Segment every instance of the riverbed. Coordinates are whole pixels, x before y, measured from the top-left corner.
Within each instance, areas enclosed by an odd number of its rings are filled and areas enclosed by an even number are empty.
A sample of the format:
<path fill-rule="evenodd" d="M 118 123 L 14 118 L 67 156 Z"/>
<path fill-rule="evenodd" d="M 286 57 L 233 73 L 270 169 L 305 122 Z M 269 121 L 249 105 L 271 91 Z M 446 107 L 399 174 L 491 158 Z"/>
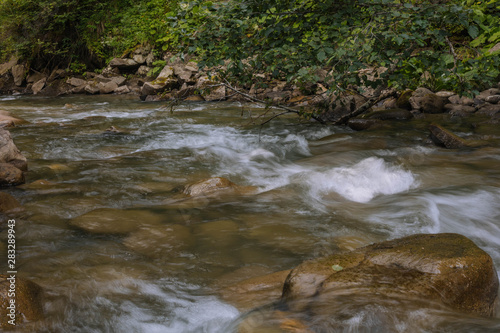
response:
<path fill-rule="evenodd" d="M 426 119 L 396 123 L 375 130 L 356 132 L 344 127 L 325 126 L 291 117 L 281 117 L 259 127 L 256 117 L 267 110 L 258 105 L 235 102 L 170 104 L 141 102 L 134 96 L 74 96 L 53 98 L 17 96 L 2 96 L 0 108 L 28 122 L 10 129 L 17 146 L 28 159 L 27 185 L 4 190 L 22 202 L 24 211 L 17 216 L 18 275 L 38 283 L 45 291 L 44 308 L 47 320 L 26 327 L 27 332 L 229 332 L 246 315 L 222 299 L 216 288 L 232 277 L 253 272 L 261 275 L 292 268 L 305 260 L 386 240 L 419 233 L 457 233 L 467 236 L 493 258 L 496 268 L 500 270 L 500 149 L 496 144 L 477 148 L 450 150 L 435 146 L 429 139 Z M 403 302 L 389 306 L 373 300 L 372 308 L 376 307 L 392 319 L 382 326 L 365 313 L 346 311 L 343 332 L 499 332 L 500 314 L 489 320 L 447 311 L 429 312 Z M 74 225 L 75 219 L 100 208 L 124 221 L 133 215 L 138 228 L 172 228 L 182 230 L 178 235 L 183 246 L 167 247 L 162 237 L 124 231 L 123 224 L 101 232 L 90 232 Z M 211 177 L 223 177 L 252 191 L 236 195 L 190 200 L 179 200 L 184 186 Z M 457 123 L 456 132 L 463 137 L 471 136 L 471 130 Z M 488 134 L 493 143 L 500 138 L 500 132 Z"/>

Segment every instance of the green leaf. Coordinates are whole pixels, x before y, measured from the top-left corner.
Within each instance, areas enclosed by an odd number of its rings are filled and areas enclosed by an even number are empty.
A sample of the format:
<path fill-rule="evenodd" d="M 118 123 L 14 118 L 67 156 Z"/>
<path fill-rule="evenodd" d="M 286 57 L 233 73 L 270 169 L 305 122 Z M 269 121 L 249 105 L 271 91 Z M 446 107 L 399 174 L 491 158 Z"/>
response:
<path fill-rule="evenodd" d="M 317 59 L 321 62 L 322 62 L 327 58 L 324 50 L 320 50 L 318 54 L 317 55 Z"/>
<path fill-rule="evenodd" d="M 470 25 L 468 28 L 468 32 L 471 37 L 471 38 L 475 39 L 479 34 L 479 28 L 475 25 Z"/>

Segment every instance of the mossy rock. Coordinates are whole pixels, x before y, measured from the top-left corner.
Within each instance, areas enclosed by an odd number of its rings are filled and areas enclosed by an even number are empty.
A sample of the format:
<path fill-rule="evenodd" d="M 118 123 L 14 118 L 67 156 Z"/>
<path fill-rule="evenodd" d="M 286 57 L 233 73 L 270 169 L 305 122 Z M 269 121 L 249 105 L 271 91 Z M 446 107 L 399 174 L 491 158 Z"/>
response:
<path fill-rule="evenodd" d="M 412 95 L 413 91 L 414 90 L 406 90 L 404 91 L 403 91 L 396 101 L 396 105 L 398 108 L 410 110 L 412 108 L 409 100 Z"/>
<path fill-rule="evenodd" d="M 438 303 L 455 310 L 488 317 L 494 316 L 499 284 L 497 273 L 490 256 L 466 237 L 456 234 L 421 234 L 375 244 L 344 254 L 338 254 L 305 262 L 293 269 L 285 281 L 282 298 L 292 310 L 307 311 L 320 308 L 322 313 L 329 311 L 320 304 L 329 304 L 328 299 L 346 295 L 354 297 L 370 295 L 381 297 L 413 298 L 425 304 Z"/>

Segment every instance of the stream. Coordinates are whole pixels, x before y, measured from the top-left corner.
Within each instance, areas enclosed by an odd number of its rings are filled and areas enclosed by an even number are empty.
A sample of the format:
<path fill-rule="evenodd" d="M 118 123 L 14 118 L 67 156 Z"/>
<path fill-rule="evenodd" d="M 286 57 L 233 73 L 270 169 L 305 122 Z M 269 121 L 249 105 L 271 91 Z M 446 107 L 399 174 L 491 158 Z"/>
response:
<path fill-rule="evenodd" d="M 233 277 L 251 272 L 261 275 L 292 268 L 305 260 L 390 239 L 421 233 L 458 233 L 468 237 L 489 254 L 500 273 L 500 145 L 473 149 L 451 150 L 437 147 L 428 141 L 427 123 L 419 119 L 398 123 L 375 130 L 355 132 L 345 127 L 329 127 L 288 117 L 278 118 L 263 126 L 251 125 L 250 118 L 267 111 L 257 105 L 234 102 L 180 104 L 172 108 L 165 103 L 146 103 L 133 96 L 73 96 L 52 98 L 27 96 L 0 96 L 0 108 L 28 123 L 9 129 L 17 146 L 27 158 L 29 168 L 25 185 L 4 190 L 22 203 L 24 210 L 17 218 L 18 276 L 29 279 L 43 287 L 45 320 L 25 327 L 26 332 L 208 332 L 232 332 L 246 315 L 219 297 L 216 286 Z M 392 308 L 374 299 L 368 307 L 357 307 L 354 300 L 342 300 L 342 328 L 330 332 L 500 332 L 500 312 L 493 318 L 481 318 L 448 311 L 427 311 L 402 300 Z M 97 209 L 133 225 L 157 230 L 173 225 L 183 246 L 168 247 L 160 234 L 129 233 L 122 223 L 104 232 L 90 232 L 76 226 L 72 220 Z M 237 184 L 254 189 L 253 193 L 183 201 L 177 199 L 184 186 L 210 177 L 224 177 Z M 0 235 L 1 255 L 5 258 L 7 233 L 5 229 Z M 468 128 L 457 123 L 458 135 L 469 136 Z M 385 314 L 383 323 L 372 315 L 373 311 Z M 105 132 L 112 126 L 124 130 L 120 133 Z M 4 274 L 8 270 L 3 259 L 0 268 Z"/>

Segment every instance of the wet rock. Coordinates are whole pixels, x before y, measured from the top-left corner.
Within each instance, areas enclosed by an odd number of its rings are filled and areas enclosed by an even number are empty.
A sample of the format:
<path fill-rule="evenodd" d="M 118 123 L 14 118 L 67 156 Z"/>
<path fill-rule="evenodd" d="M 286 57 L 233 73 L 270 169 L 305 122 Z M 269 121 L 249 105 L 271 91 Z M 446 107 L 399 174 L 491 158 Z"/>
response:
<path fill-rule="evenodd" d="M 440 97 L 433 93 L 429 90 L 425 88 L 417 88 L 413 93 L 409 100 L 411 105 L 412 109 L 420 111 L 424 113 L 440 113 L 444 112 L 444 106 L 446 98 Z"/>
<path fill-rule="evenodd" d="M 184 194 L 192 197 L 196 196 L 211 195 L 223 192 L 233 192 L 239 190 L 239 186 L 225 178 L 219 177 L 215 177 L 213 178 L 206 179 L 190 185 L 188 185 L 185 187 L 183 192 Z"/>
<path fill-rule="evenodd" d="M 34 95 L 38 94 L 45 86 L 47 80 L 46 78 L 42 78 L 42 79 L 34 83 L 31 89 L 32 89 Z"/>
<path fill-rule="evenodd" d="M 8 193 L 0 192 L 0 213 L 7 213 L 19 210 L 21 208 L 21 204 L 12 196 Z"/>
<path fill-rule="evenodd" d="M 483 91 L 478 95 L 475 98 L 482 101 L 486 101 L 487 98 L 492 96 L 499 95 L 500 93 L 500 89 L 495 88 L 491 88 Z"/>
<path fill-rule="evenodd" d="M 444 148 L 453 149 L 467 147 L 468 145 L 466 141 L 451 132 L 436 124 L 431 124 L 429 127 L 430 131 L 430 135 L 432 140 L 436 145 L 446 147 Z"/>
<path fill-rule="evenodd" d="M 25 322 L 32 322 L 44 319 L 42 298 L 43 290 L 39 285 L 31 281 L 15 276 L 15 322 L 17 326 Z M 4 329 L 11 329 L 13 326 L 8 321 L 12 318 L 8 317 L 11 312 L 8 308 L 10 306 L 9 302 L 12 298 L 8 296 L 11 286 L 10 275 L 2 275 L 0 277 L 0 327 Z"/>
<path fill-rule="evenodd" d="M 375 244 L 344 254 L 338 254 L 323 258 L 307 261 L 293 269 L 285 281 L 282 299 L 291 305 L 296 300 L 295 306 L 305 311 L 309 309 L 314 311 L 329 312 L 325 306 L 329 304 L 328 300 L 344 295 L 351 297 L 371 295 L 390 298 L 396 295 L 402 298 L 417 298 L 424 302 L 438 302 L 457 310 L 484 316 L 494 315 L 496 301 L 498 297 L 498 277 L 491 257 L 466 237 L 456 234 L 422 234 Z M 323 305 L 318 308 L 314 302 Z"/>
<path fill-rule="evenodd" d="M 104 134 L 119 135 L 129 134 L 131 133 L 130 130 L 114 126 L 111 126 L 105 130 L 104 133 Z"/>
<path fill-rule="evenodd" d="M 14 79 L 14 84 L 19 87 L 20 86 L 23 84 L 26 74 L 26 69 L 24 65 L 20 64 L 18 65 L 16 65 L 11 68 L 11 72 Z"/>
<path fill-rule="evenodd" d="M 27 169 L 27 161 L 26 159 L 15 145 L 10 134 L 6 129 L 0 128 L 0 163 L 9 163 L 14 165 L 21 170 L 26 171 Z"/>
<path fill-rule="evenodd" d="M 157 225 L 164 219 L 159 215 L 143 210 L 128 210 L 108 208 L 100 208 L 92 211 L 75 218 L 70 221 L 70 225 L 74 226 L 87 232 L 101 234 L 126 234 L 137 230 L 143 226 Z"/>
<path fill-rule="evenodd" d="M 84 89 L 87 94 L 94 95 L 99 93 L 100 91 L 100 90 L 96 83 L 92 82 L 86 85 Z"/>
<path fill-rule="evenodd" d="M 234 245 L 238 242 L 239 226 L 236 222 L 229 220 L 220 220 L 218 221 L 208 222 L 196 225 L 193 229 L 193 233 L 196 237 L 199 243 L 200 243 L 207 248 L 211 248 L 218 247 L 228 248 Z"/>
<path fill-rule="evenodd" d="M 387 109 L 389 110 L 384 110 L 372 112 L 368 113 L 363 116 L 363 118 L 371 119 L 390 120 L 407 120 L 413 118 L 413 114 L 408 110 L 404 109 Z"/>
<path fill-rule="evenodd" d="M 140 228 L 139 230 L 132 233 L 124 240 L 124 245 L 131 250 L 149 257 L 173 257 L 178 256 L 179 252 L 187 250 L 195 244 L 195 241 L 189 229 L 185 226 L 173 224 L 175 225 L 168 225 L 148 226 Z"/>
<path fill-rule="evenodd" d="M 242 311 L 247 311 L 279 300 L 282 294 L 284 281 L 289 274 L 291 270 L 285 270 L 260 276 L 249 278 L 229 286 L 222 288 L 219 292 L 222 299 Z"/>
<path fill-rule="evenodd" d="M 351 118 L 350 120 L 349 118 L 347 125 L 352 129 L 356 131 L 360 131 L 375 127 L 383 122 L 381 120 L 377 119 L 371 119 L 355 118 Z"/>
<path fill-rule="evenodd" d="M 412 108 L 412 106 L 410 102 L 410 99 L 413 93 L 413 90 L 405 90 L 405 91 L 401 93 L 401 94 L 396 101 L 396 106 L 397 108 L 411 110 Z"/>
<path fill-rule="evenodd" d="M 23 119 L 17 118 L 11 116 L 9 112 L 0 110 L 0 127 L 11 127 L 22 124 L 26 123 L 28 122 Z"/>
<path fill-rule="evenodd" d="M 457 104 L 446 104 L 444 107 L 445 111 L 449 113 L 454 116 L 457 116 L 464 117 L 472 114 L 477 110 L 472 106 Z"/>
<path fill-rule="evenodd" d="M 477 112 L 475 113 L 482 115 L 493 116 L 500 112 L 500 104 L 494 104 L 486 103 L 479 107 Z"/>
<path fill-rule="evenodd" d="M 496 104 L 500 103 L 500 95 L 492 95 L 487 97 L 486 97 L 485 101 L 488 103 Z"/>

